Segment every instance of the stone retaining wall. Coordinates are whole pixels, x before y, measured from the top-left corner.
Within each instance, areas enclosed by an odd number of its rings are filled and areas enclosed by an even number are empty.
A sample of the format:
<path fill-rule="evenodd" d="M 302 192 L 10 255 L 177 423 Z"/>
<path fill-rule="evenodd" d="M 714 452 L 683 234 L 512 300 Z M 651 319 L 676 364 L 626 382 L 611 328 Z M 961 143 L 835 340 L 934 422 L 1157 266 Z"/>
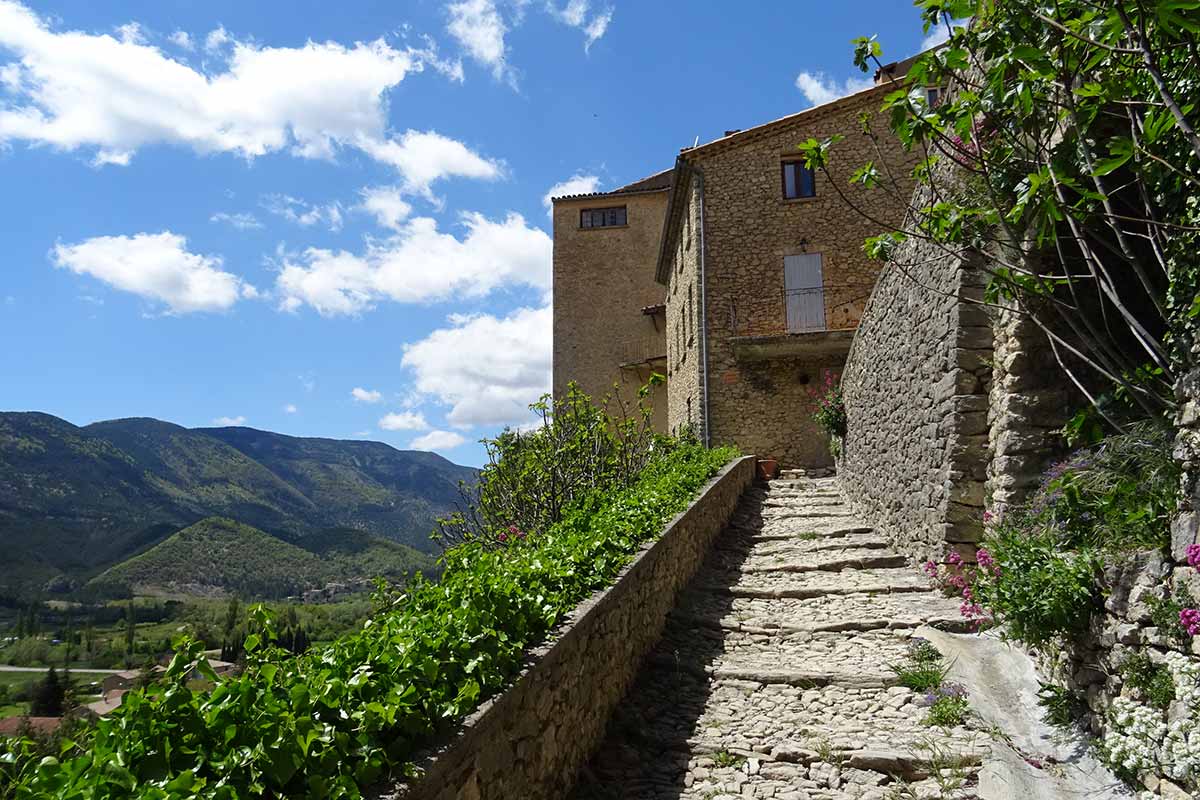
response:
<path fill-rule="evenodd" d="M 512 686 L 470 715 L 446 744 L 422 764 L 423 778 L 380 797 L 438 800 L 463 799 L 534 800 L 566 797 L 577 773 L 603 739 L 608 721 L 636 674 L 643 659 L 661 635 L 669 611 L 675 606 L 676 596 L 700 566 L 714 540 L 727 523 L 741 495 L 754 479 L 755 458 L 745 457 L 730 464 L 704 488 L 689 508 L 672 520 L 659 540 L 646 544 L 613 586 L 594 595 L 554 632 L 551 641 L 530 653 L 528 665 Z"/>
<path fill-rule="evenodd" d="M 983 279 L 972 265 L 914 237 L 901 245 L 880 276 L 858 328 L 841 380 L 848 425 L 838 461 L 839 480 L 854 510 L 872 522 L 912 558 L 940 558 L 946 543 L 964 543 L 967 551 L 980 537 L 988 454 L 988 417 L 992 328 L 984 308 L 964 301 L 982 297 Z"/>

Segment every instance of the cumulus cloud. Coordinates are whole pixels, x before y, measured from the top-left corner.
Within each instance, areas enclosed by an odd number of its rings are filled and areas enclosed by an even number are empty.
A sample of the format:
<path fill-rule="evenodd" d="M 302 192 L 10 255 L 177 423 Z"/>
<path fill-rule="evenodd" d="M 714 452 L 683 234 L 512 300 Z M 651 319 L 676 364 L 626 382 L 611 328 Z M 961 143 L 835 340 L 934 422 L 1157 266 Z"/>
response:
<path fill-rule="evenodd" d="M 404 139 L 393 141 L 387 125 L 387 93 L 411 74 L 430 66 L 445 72 L 449 69 L 431 49 L 396 49 L 382 39 L 347 46 L 334 42 L 308 42 L 298 47 L 265 47 L 237 40 L 221 27 L 208 34 L 203 45 L 220 69 L 200 72 L 144 41 L 136 27 L 123 27 L 118 35 L 53 30 L 49 22 L 16 0 L 0 0 L 0 51 L 10 51 L 16 59 L 0 65 L 0 143 L 23 141 L 69 151 L 88 150 L 95 164 L 127 164 L 141 147 L 156 144 L 182 145 L 201 153 L 225 152 L 250 159 L 280 150 L 304 158 L 332 158 L 342 147 L 355 147 L 396 167 L 406 181 L 423 188 L 442 174 L 409 156 Z M 477 162 L 454 174 L 473 174 L 489 161 L 476 156 Z M 417 173 L 409 177 L 403 170 L 415 164 Z"/>
<path fill-rule="evenodd" d="M 614 10 L 610 5 L 592 12 L 590 0 L 570 0 L 561 8 L 552 0 L 546 4 L 548 12 L 561 22 L 582 32 L 585 38 L 584 48 L 586 52 L 590 51 L 590 47 L 605 34 L 614 14 Z"/>
<path fill-rule="evenodd" d="M 219 427 L 231 427 L 242 426 L 247 420 L 246 416 L 241 415 L 236 416 L 222 416 L 215 418 L 212 422 L 213 425 Z"/>
<path fill-rule="evenodd" d="M 409 444 L 409 448 L 415 450 L 432 451 L 447 450 L 455 448 L 463 444 L 467 441 L 465 437 L 458 433 L 451 431 L 435 430 L 415 439 Z"/>
<path fill-rule="evenodd" d="M 868 77 L 851 77 L 839 83 L 836 79 L 831 79 L 822 72 L 812 72 L 804 71 L 799 74 L 794 82 L 796 86 L 813 106 L 824 104 L 845 96 L 870 88 L 874 85 L 873 80 Z"/>
<path fill-rule="evenodd" d="M 528 405 L 550 390 L 552 313 L 550 306 L 540 308 L 521 308 L 504 317 L 488 315 L 451 316 L 448 327 L 435 330 L 422 340 L 406 345 L 401 365 L 413 372 L 416 389 L 450 408 L 446 418 L 451 425 L 464 428 L 476 425 L 520 425 L 530 420 Z"/>
<path fill-rule="evenodd" d="M 405 430 L 426 430 L 430 427 L 423 415 L 417 412 L 406 411 L 390 413 L 379 420 L 378 425 L 380 429 L 392 431 Z"/>
<path fill-rule="evenodd" d="M 168 36 L 168 40 L 173 44 L 182 49 L 189 51 L 193 50 L 195 45 L 190 36 L 187 32 L 181 30 L 177 30 Z"/>
<path fill-rule="evenodd" d="M 188 252 L 186 237 L 167 231 L 158 233 L 139 233 L 132 236 L 104 236 L 91 238 L 76 244 L 57 244 L 51 254 L 55 265 L 81 275 L 89 275 L 113 287 L 164 304 L 171 313 L 227 310 L 243 297 L 257 297 L 257 290 L 237 276 L 223 270 L 221 257 Z"/>
<path fill-rule="evenodd" d="M 259 229 L 263 227 L 262 223 L 251 213 L 246 212 L 238 213 L 217 212 L 210 217 L 210 222 L 227 224 L 239 230 L 244 230 Z"/>
<path fill-rule="evenodd" d="M 447 31 L 471 58 L 489 68 L 497 80 L 514 80 L 507 61 L 507 46 L 505 40 L 508 28 L 501 16 L 494 0 L 462 0 L 448 4 L 446 10 L 448 16 Z"/>
<path fill-rule="evenodd" d="M 340 203 L 335 201 L 325 205 L 313 204 L 286 194 L 269 194 L 262 197 L 261 206 L 268 212 L 305 227 L 324 222 L 331 231 L 340 231 L 344 222 Z"/>
<path fill-rule="evenodd" d="M 592 193 L 598 191 L 600 184 L 600 179 L 594 175 L 585 175 L 581 173 L 577 173 L 571 177 L 561 182 L 554 184 L 543 196 L 542 201 L 548 215 L 552 214 L 553 209 L 552 200 L 556 197 L 571 195 Z"/>
<path fill-rule="evenodd" d="M 376 160 L 394 167 L 403 177 L 405 191 L 431 197 L 431 184 L 436 180 L 447 177 L 462 177 L 489 180 L 494 180 L 503 176 L 503 166 L 499 162 L 483 158 L 458 141 L 432 131 L 407 130 L 400 138 L 387 140 L 363 139 L 358 145 Z"/>
<path fill-rule="evenodd" d="M 366 187 L 360 190 L 361 202 L 356 208 L 374 216 L 379 226 L 399 231 L 401 227 L 401 222 L 409 216 L 412 210 L 411 205 L 403 199 L 401 191 L 395 187 Z"/>
<path fill-rule="evenodd" d="M 362 313 L 384 298 L 399 302 L 425 302 L 458 297 L 481 297 L 504 285 L 523 285 L 542 290 L 550 289 L 552 241 L 542 230 L 528 226 L 522 216 L 513 212 L 502 220 L 491 220 L 476 212 L 464 212 L 459 218 L 467 233 L 463 238 L 439 230 L 434 218 L 420 217 L 407 221 L 393 236 L 381 241 L 369 240 L 363 254 L 310 248 L 298 257 L 284 257 L 275 285 L 282 309 L 294 312 L 307 304 L 324 316 Z"/>
<path fill-rule="evenodd" d="M 364 403 L 373 404 L 381 402 L 382 398 L 382 393 L 375 390 L 368 390 L 360 387 L 356 387 L 351 390 L 351 395 L 355 401 Z"/>

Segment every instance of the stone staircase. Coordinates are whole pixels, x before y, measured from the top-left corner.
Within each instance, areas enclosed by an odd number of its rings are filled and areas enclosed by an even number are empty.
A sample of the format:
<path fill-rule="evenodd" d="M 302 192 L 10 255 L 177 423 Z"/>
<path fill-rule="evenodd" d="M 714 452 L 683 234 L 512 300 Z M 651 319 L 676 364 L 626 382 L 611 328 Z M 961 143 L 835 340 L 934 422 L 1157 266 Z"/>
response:
<path fill-rule="evenodd" d="M 918 694 L 897 685 L 889 664 L 903 661 L 909 640 L 920 625 L 957 630 L 962 624 L 957 601 L 942 596 L 880 536 L 854 518 L 831 479 L 786 475 L 746 491 L 731 523 L 692 584 L 682 594 L 665 633 L 609 727 L 607 739 L 581 775 L 574 796 L 578 800 L 621 798 L 717 800 L 723 798 L 835 799 L 976 798 L 977 774 L 992 741 L 978 730 L 928 727 Z"/>

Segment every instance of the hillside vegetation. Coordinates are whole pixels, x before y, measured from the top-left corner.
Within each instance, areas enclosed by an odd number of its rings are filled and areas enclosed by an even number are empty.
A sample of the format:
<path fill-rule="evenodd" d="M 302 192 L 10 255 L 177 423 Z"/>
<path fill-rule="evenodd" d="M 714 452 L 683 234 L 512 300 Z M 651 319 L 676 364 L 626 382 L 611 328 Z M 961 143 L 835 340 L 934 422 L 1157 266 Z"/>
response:
<path fill-rule="evenodd" d="M 246 428 L 190 429 L 153 419 L 122 419 L 79 427 L 51 415 L 36 413 L 0 413 L 0 548 L 17 568 L 0 571 L 0 590 L 16 594 L 57 582 L 65 587 L 83 581 L 159 543 L 181 529 L 213 516 L 228 518 L 293 543 L 331 529 L 348 529 L 383 537 L 429 553 L 434 549 L 429 537 L 437 517 L 449 511 L 458 497 L 458 482 L 474 480 L 476 470 L 455 465 L 434 453 L 401 451 L 381 443 L 292 437 Z"/>
<path fill-rule="evenodd" d="M 227 518 L 210 517 L 180 531 L 145 552 L 106 570 L 87 585 L 101 594 L 133 593 L 138 595 L 177 594 L 212 596 L 231 594 L 248 598 L 278 598 L 300 594 L 307 589 L 322 587 L 331 582 L 378 576 L 399 580 L 417 570 L 432 567 L 432 558 L 411 548 L 356 531 L 326 531 L 301 540 L 299 544 L 289 543 Z"/>

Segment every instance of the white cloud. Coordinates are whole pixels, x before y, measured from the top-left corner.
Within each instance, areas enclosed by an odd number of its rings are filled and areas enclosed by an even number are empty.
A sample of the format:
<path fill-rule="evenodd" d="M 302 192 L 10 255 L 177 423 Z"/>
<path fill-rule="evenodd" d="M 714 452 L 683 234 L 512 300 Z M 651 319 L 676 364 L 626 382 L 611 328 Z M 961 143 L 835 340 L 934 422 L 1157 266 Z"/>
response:
<path fill-rule="evenodd" d="M 588 52 L 591 46 L 605 34 L 614 14 L 614 9 L 610 6 L 589 15 L 591 5 L 589 0 L 569 0 L 565 6 L 560 9 L 553 0 L 547 3 L 547 11 L 562 23 L 578 29 L 584 33 L 585 39 L 584 50 Z"/>
<path fill-rule="evenodd" d="M 217 28 L 209 32 L 205 38 L 204 46 L 205 50 L 211 53 L 214 53 L 233 40 L 232 39 L 222 25 Z"/>
<path fill-rule="evenodd" d="M 244 230 L 259 229 L 263 227 L 262 223 L 251 213 L 246 212 L 238 213 L 217 212 L 210 217 L 210 222 L 227 224 L 239 230 Z"/>
<path fill-rule="evenodd" d="M 335 201 L 325 205 L 313 204 L 286 194 L 270 194 L 263 197 L 260 204 L 263 209 L 273 214 L 305 227 L 311 226 L 324 221 L 331 231 L 338 231 L 342 228 L 343 222 L 340 203 Z"/>
<path fill-rule="evenodd" d="M 244 415 L 232 416 L 234 417 L 226 416 L 216 417 L 212 422 L 213 425 L 219 427 L 234 427 L 244 425 L 247 419 Z"/>
<path fill-rule="evenodd" d="M 874 85 L 873 80 L 868 77 L 851 77 L 840 83 L 835 79 L 830 79 L 822 72 L 812 72 L 804 71 L 799 74 L 795 81 L 795 85 L 804 95 L 811 105 L 819 105 L 830 102 L 844 96 L 870 88 Z"/>
<path fill-rule="evenodd" d="M 950 37 L 950 33 L 944 22 L 930 29 L 923 39 L 921 45 L 922 51 L 936 47 L 949 41 Z M 952 24 L 955 29 L 961 28 L 969 24 L 969 19 L 955 20 Z"/>
<path fill-rule="evenodd" d="M 449 18 L 447 30 L 471 58 L 490 68 L 496 79 L 513 81 L 514 77 L 507 63 L 507 48 L 505 37 L 508 30 L 493 0 L 463 0 L 449 4 L 446 8 Z"/>
<path fill-rule="evenodd" d="M 134 44 L 141 44 L 145 43 L 146 39 L 145 35 L 140 25 L 136 22 L 130 22 L 116 27 L 116 30 L 120 39 L 123 43 Z"/>
<path fill-rule="evenodd" d="M 389 413 L 379 420 L 378 424 L 379 428 L 390 431 L 405 430 L 426 430 L 430 427 L 423 415 L 417 412 L 406 411 L 397 413 Z"/>
<path fill-rule="evenodd" d="M 444 174 L 475 175 L 482 164 L 497 167 L 459 144 L 458 161 L 467 153 L 476 160 L 466 168 L 442 173 L 420 160 L 429 151 L 392 141 L 388 126 L 388 93 L 410 74 L 430 66 L 453 76 L 453 67 L 440 60 L 432 47 L 396 49 L 382 39 L 347 46 L 334 42 L 307 42 L 301 47 L 265 47 L 232 38 L 222 27 L 208 33 L 204 44 L 218 68 L 200 71 L 144 42 L 135 28 L 124 27 L 121 37 L 77 31 L 56 32 L 44 18 L 14 0 L 0 0 L 0 50 L 10 51 L 16 59 L 0 68 L 0 143 L 23 141 L 68 151 L 89 150 L 94 164 L 127 164 L 141 147 L 157 144 L 183 145 L 201 153 L 232 153 L 249 159 L 282 150 L 303 158 L 332 158 L 344 146 L 373 154 L 400 170 L 405 182 L 423 188 Z"/>
<path fill-rule="evenodd" d="M 458 433 L 451 431 L 434 430 L 413 440 L 409 445 L 409 449 L 428 451 L 448 450 L 458 447 L 467 441 L 465 437 Z"/>
<path fill-rule="evenodd" d="M 411 205 L 403 199 L 400 190 L 394 187 L 366 187 L 359 191 L 363 201 L 355 208 L 371 214 L 375 217 L 377 225 L 399 231 L 401 222 L 409 216 L 412 210 Z"/>
<path fill-rule="evenodd" d="M 235 304 L 240 297 L 257 297 L 257 290 L 232 273 L 221 270 L 222 258 L 191 253 L 186 248 L 186 237 L 168 231 L 158 233 L 139 233 L 132 236 L 100 236 L 70 245 L 57 244 L 51 253 L 56 266 L 96 278 L 115 288 L 165 304 L 171 313 L 224 310 Z"/>
<path fill-rule="evenodd" d="M 298 413 L 299 408 L 295 405 L 290 403 L 284 406 L 283 409 L 284 413 L 289 414 L 289 415 Z"/>
<path fill-rule="evenodd" d="M 190 36 L 187 32 L 181 30 L 177 30 L 167 37 L 170 42 L 182 49 L 189 51 L 194 50 L 195 45 Z"/>
<path fill-rule="evenodd" d="M 502 163 L 481 157 L 459 141 L 443 136 L 435 131 L 423 131 L 407 130 L 399 139 L 360 141 L 359 146 L 372 157 L 395 168 L 404 177 L 404 191 L 431 197 L 431 184 L 436 180 L 447 177 L 463 177 L 488 180 L 496 180 L 504 175 Z"/>
<path fill-rule="evenodd" d="M 550 390 L 552 313 L 550 306 L 535 309 L 521 308 L 502 318 L 489 315 L 451 316 L 449 327 L 436 330 L 420 341 L 406 345 L 401 365 L 414 372 L 416 389 L 451 407 L 446 418 L 455 427 L 504 424 L 521 425 L 530 419 L 528 405 Z"/>
<path fill-rule="evenodd" d="M 382 393 L 374 390 L 369 390 L 359 387 L 352 388 L 351 395 L 355 401 L 372 404 L 381 402 L 382 398 Z"/>
<path fill-rule="evenodd" d="M 425 302 L 458 297 L 482 297 L 503 286 L 523 285 L 546 291 L 550 287 L 552 241 L 542 230 L 528 226 L 521 215 L 514 213 L 497 222 L 471 211 L 459 216 L 467 234 L 462 240 L 449 233 L 439 231 L 435 219 L 420 216 L 405 223 L 395 235 L 382 241 L 369 240 L 364 254 L 310 248 L 297 258 L 285 257 L 275 285 L 283 310 L 295 311 L 307 304 L 324 316 L 362 313 L 384 298 L 399 302 Z"/>
<path fill-rule="evenodd" d="M 571 177 L 550 187 L 541 200 L 549 215 L 553 213 L 552 198 L 580 194 L 588 194 L 598 191 L 600 184 L 600 179 L 594 175 L 585 175 L 577 173 Z"/>

